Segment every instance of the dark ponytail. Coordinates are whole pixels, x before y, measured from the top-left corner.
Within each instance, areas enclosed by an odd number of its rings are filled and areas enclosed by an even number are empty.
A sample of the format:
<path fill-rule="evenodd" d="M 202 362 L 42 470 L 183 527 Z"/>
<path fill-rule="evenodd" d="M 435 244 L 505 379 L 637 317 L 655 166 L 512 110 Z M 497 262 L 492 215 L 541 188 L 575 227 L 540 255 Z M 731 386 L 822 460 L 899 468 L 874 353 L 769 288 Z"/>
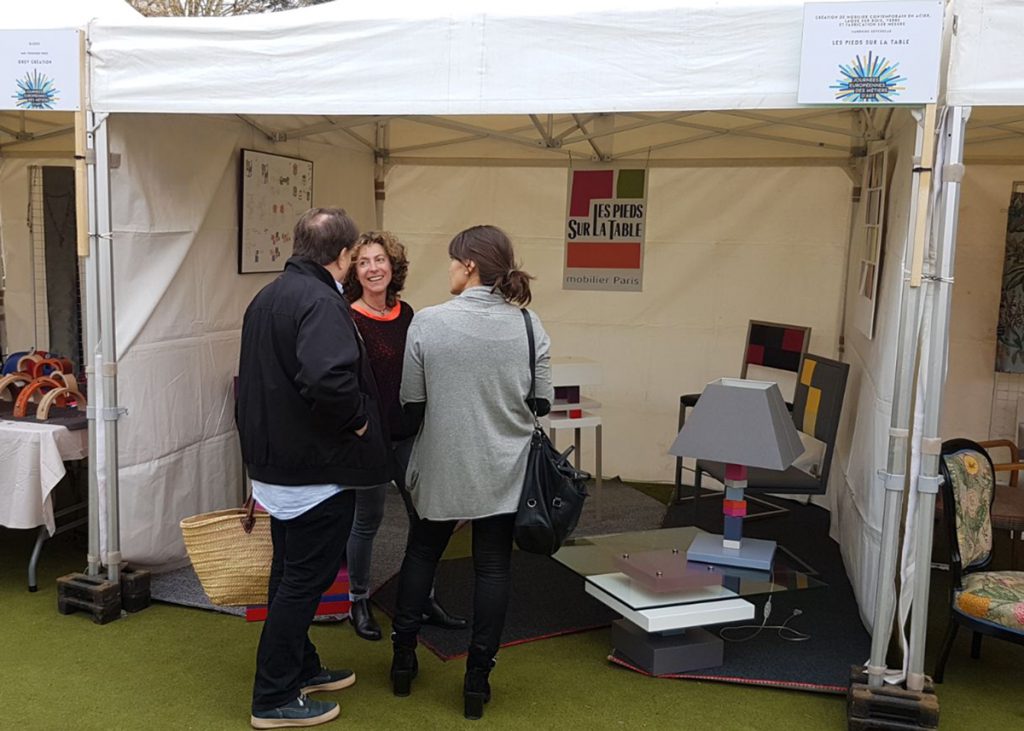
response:
<path fill-rule="evenodd" d="M 514 259 L 514 253 L 510 239 L 501 229 L 490 225 L 478 225 L 462 231 L 453 238 L 449 246 L 449 254 L 451 258 L 464 262 L 472 260 L 477 264 L 481 284 L 492 287 L 492 292 L 499 291 L 507 302 L 523 307 L 527 306 L 531 300 L 530 281 L 533 277 L 518 267 Z"/>
<path fill-rule="evenodd" d="M 530 287 L 531 276 L 520 269 L 515 268 L 507 271 L 495 284 L 495 288 L 502 293 L 506 301 L 524 307 L 528 305 L 532 298 Z"/>

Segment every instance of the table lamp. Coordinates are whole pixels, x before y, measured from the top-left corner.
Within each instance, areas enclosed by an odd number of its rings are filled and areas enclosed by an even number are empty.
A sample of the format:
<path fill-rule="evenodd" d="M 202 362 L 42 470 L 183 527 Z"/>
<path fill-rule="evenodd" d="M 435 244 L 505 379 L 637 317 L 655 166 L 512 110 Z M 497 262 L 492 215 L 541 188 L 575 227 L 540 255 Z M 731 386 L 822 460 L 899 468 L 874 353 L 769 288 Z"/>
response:
<path fill-rule="evenodd" d="M 742 538 L 742 524 L 747 511 L 744 496 L 748 467 L 785 470 L 803 451 L 802 443 L 776 383 L 730 378 L 724 378 L 707 384 L 691 416 L 677 436 L 669 451 L 671 455 L 725 463 L 725 494 L 723 502 L 724 536 L 703 533 L 696 537 L 687 552 L 687 560 L 766 570 L 771 568 L 776 543 L 772 541 Z"/>

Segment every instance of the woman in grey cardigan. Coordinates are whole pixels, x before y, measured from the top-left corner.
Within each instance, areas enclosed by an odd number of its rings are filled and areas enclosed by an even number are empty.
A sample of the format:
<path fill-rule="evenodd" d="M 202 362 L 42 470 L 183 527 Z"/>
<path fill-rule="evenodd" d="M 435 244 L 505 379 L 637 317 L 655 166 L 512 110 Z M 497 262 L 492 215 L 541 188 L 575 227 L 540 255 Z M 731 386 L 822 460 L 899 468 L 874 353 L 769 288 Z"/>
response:
<path fill-rule="evenodd" d="M 393 638 L 394 654 L 391 675 L 395 695 L 408 695 L 417 670 L 415 650 L 424 605 L 433 582 L 436 567 L 459 520 L 471 520 L 475 582 L 473 623 L 464 688 L 466 718 L 480 718 L 490 694 L 488 678 L 501 638 L 510 591 L 510 562 L 514 518 L 522 489 L 534 419 L 527 401 L 530 385 L 528 338 L 520 309 L 530 303 L 530 276 L 517 267 L 508 235 L 493 226 L 476 226 L 456 235 L 449 245 L 451 293 L 458 296 L 443 304 L 418 311 L 408 331 L 400 397 L 407 411 L 422 418 L 407 474 L 408 489 L 420 519 L 412 529 L 400 576 Z M 540 416 L 548 412 L 553 395 L 549 362 L 549 339 L 538 318 L 531 313 L 536 340 L 536 406 Z"/>

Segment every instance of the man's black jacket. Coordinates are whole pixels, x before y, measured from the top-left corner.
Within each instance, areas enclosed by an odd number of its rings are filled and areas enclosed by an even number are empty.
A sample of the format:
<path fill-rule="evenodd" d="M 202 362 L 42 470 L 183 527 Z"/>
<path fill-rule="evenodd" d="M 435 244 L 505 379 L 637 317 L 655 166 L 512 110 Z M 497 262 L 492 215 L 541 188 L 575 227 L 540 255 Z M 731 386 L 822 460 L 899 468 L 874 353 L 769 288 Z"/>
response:
<path fill-rule="evenodd" d="M 236 416 L 244 461 L 253 480 L 283 485 L 336 484 L 355 487 L 377 485 L 390 480 L 387 446 L 374 378 L 348 307 L 327 270 L 310 259 L 294 256 L 288 260 L 281 275 L 257 294 L 245 312 L 242 329 Z M 369 426 L 361 438 L 354 432 L 365 424 Z"/>

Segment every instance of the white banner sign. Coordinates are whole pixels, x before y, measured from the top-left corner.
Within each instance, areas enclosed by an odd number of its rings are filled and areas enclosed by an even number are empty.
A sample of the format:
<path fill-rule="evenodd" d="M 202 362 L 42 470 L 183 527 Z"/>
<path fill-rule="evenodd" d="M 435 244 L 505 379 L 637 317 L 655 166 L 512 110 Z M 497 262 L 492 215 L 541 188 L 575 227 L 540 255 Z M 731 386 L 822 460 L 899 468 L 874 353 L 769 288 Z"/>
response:
<path fill-rule="evenodd" d="M 863 105 L 917 104 L 935 103 L 937 96 L 942 41 L 943 5 L 942 0 L 905 0 L 890 2 L 805 3 L 798 102 L 809 104 L 840 104 Z"/>
<path fill-rule="evenodd" d="M 78 111 L 80 106 L 80 92 L 79 35 L 77 30 L 1 30 L 0 35 L 0 110 L 45 110 Z"/>

